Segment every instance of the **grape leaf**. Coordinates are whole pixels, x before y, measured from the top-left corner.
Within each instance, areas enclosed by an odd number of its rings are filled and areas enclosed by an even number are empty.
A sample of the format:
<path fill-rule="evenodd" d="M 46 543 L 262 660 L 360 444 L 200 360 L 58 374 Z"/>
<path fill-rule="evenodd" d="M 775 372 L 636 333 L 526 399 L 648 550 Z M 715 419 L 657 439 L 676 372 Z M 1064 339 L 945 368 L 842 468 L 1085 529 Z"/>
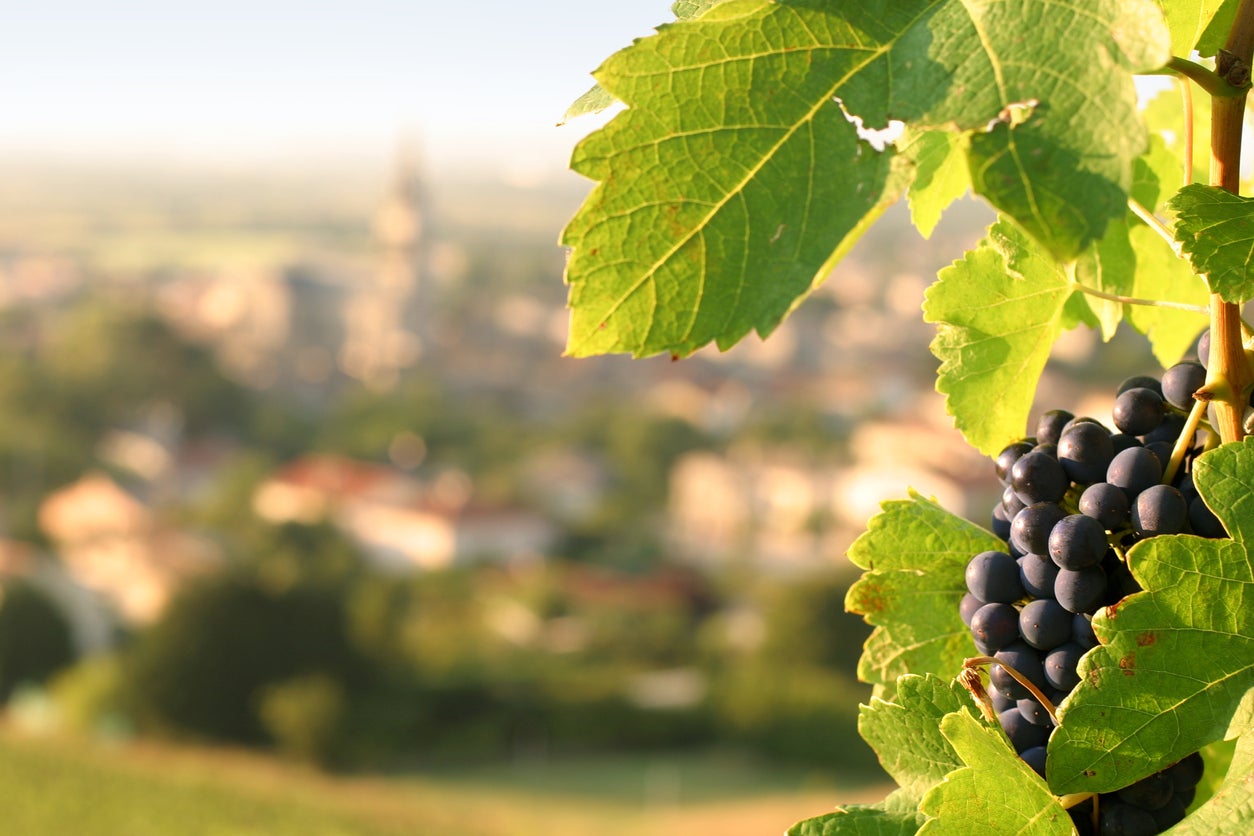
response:
<path fill-rule="evenodd" d="M 915 811 L 903 811 L 897 812 L 884 810 L 878 805 L 844 807 L 832 813 L 805 820 L 798 823 L 788 830 L 786 836 L 915 836 L 923 822 L 923 817 Z"/>
<path fill-rule="evenodd" d="M 898 144 L 901 153 L 915 163 L 914 179 L 908 190 L 908 203 L 913 223 L 923 238 L 930 238 L 945 208 L 970 189 L 970 175 L 966 166 L 962 136 L 946 131 L 909 131 Z"/>
<path fill-rule="evenodd" d="M 1074 279 L 1081 284 L 1108 294 L 1123 296 L 1130 296 L 1136 275 L 1136 256 L 1131 245 L 1127 224 L 1121 219 L 1110 224 L 1102 238 L 1095 245 L 1080 256 L 1075 265 Z M 1124 318 L 1124 306 L 1122 302 L 1094 296 L 1085 296 L 1085 300 L 1099 322 L 1103 341 L 1108 341 L 1114 337 L 1117 328 Z"/>
<path fill-rule="evenodd" d="M 848 611 L 862 615 L 875 629 L 866 642 L 857 673 L 866 682 L 891 686 L 901 674 L 958 671 L 964 658 L 974 655 L 974 643 L 958 612 L 959 601 L 966 592 L 964 570 L 971 557 L 985 550 L 1005 549 L 1005 544 L 992 534 L 912 491 L 909 499 L 883 502 L 882 511 L 869 521 L 868 528 L 851 546 L 847 557 L 866 572 L 848 589 L 845 605 Z"/>
<path fill-rule="evenodd" d="M 1080 660 L 1081 681 L 1064 706 L 1060 726 L 1049 742 L 1050 786 L 1059 793 L 1112 791 L 1162 768 L 1214 740 L 1248 730 L 1247 694 L 1254 685 L 1254 608 L 1247 605 L 1254 593 L 1254 566 L 1247 546 L 1254 542 L 1254 438 L 1221 447 L 1200 457 L 1193 477 L 1201 495 L 1229 530 L 1233 540 L 1208 540 L 1190 535 L 1156 537 L 1139 543 L 1129 553 L 1130 568 L 1145 591 L 1131 596 L 1093 619 L 1101 644 Z"/>
<path fill-rule="evenodd" d="M 1174 836 L 1212 836 L 1217 833 L 1232 832 L 1254 832 L 1254 735 L 1246 735 L 1239 739 L 1228 773 L 1215 794 L 1204 804 L 1193 812 L 1181 823 L 1170 831 Z"/>
<path fill-rule="evenodd" d="M 1206 277 L 1211 291 L 1220 295 L 1227 302 L 1240 303 L 1254 297 L 1254 207 L 1254 198 L 1245 198 L 1214 187 L 1190 183 L 1180 190 L 1168 204 L 1177 217 L 1174 235 L 1196 272 Z"/>
<path fill-rule="evenodd" d="M 994 225 L 983 243 L 963 259 L 942 271 L 925 295 L 924 320 L 938 325 L 930 350 L 941 361 L 936 389 L 946 395 L 946 407 L 971 445 L 992 456 L 1013 440 L 1023 437 L 1035 390 L 1053 344 L 1062 329 L 1064 308 L 1075 285 L 1016 228 L 1002 221 Z"/>
<path fill-rule="evenodd" d="M 1071 836 L 1074 832 L 1070 817 L 1042 780 L 1016 755 L 999 730 L 982 724 L 970 714 L 960 712 L 946 716 L 941 723 L 941 731 L 967 765 L 951 774 L 926 795 L 920 808 L 930 818 L 919 832 L 920 836 L 966 836 L 1018 834 L 1022 836 Z"/>
<path fill-rule="evenodd" d="M 725 349 L 752 330 L 766 336 L 905 186 L 910 172 L 894 165 L 895 150 L 876 151 L 864 136 L 899 119 L 917 128 L 966 131 L 966 154 L 977 193 L 1010 212 L 1055 255 L 1071 259 L 1123 212 L 1134 160 L 1144 150 L 1146 135 L 1137 110 L 1131 72 L 1159 67 L 1168 57 L 1169 38 L 1159 10 L 1150 0 L 1097 0 L 1082 7 L 1052 0 L 981 2 L 910 0 L 885 5 L 805 1 L 726 0 L 693 20 L 674 23 L 611 57 L 595 74 L 600 84 L 629 107 L 575 148 L 571 167 L 599 183 L 562 235 L 571 252 L 567 267 L 571 321 L 567 353 L 578 356 L 607 352 L 687 354 L 712 340 Z M 1069 64 L 1102 66 L 1081 84 L 1055 68 Z M 1029 43 L 1020 36 L 1026 26 L 1039 36 Z"/>
<path fill-rule="evenodd" d="M 1196 47 L 1203 56 L 1214 55 L 1223 42 L 1224 37 L 1229 29 L 1239 0 L 1193 0 L 1189 3 L 1182 0 L 1158 0 L 1164 13 L 1167 25 L 1171 33 L 1172 53 L 1187 58 Z"/>
<path fill-rule="evenodd" d="M 1209 301 L 1205 281 L 1190 269 L 1157 234 L 1143 224 L 1129 230 L 1130 240 L 1137 255 L 1136 276 L 1128 295 L 1144 299 L 1165 300 L 1194 305 L 1204 311 Z M 1128 323 L 1148 338 L 1155 358 L 1164 369 L 1177 363 L 1192 347 L 1198 335 L 1207 325 L 1207 314 L 1166 307 L 1127 305 L 1125 315 Z"/>
<path fill-rule="evenodd" d="M 903 676 L 897 682 L 896 696 L 890 701 L 874 697 L 869 704 L 860 707 L 858 725 L 860 734 L 877 754 L 884 769 L 900 786 L 899 795 L 916 807 L 928 789 L 944 779 L 946 775 L 963 765 L 953 748 L 940 732 L 940 721 L 947 714 L 972 707 L 972 701 L 963 688 L 954 682 L 928 676 Z"/>

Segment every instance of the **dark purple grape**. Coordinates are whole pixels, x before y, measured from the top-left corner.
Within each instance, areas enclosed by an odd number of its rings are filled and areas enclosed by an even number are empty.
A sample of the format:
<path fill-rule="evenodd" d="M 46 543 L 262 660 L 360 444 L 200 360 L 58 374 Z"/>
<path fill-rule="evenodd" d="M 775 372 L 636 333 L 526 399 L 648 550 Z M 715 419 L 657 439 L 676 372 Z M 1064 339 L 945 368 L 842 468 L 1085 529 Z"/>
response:
<path fill-rule="evenodd" d="M 1173 795 L 1170 801 L 1162 807 L 1151 812 L 1160 833 L 1165 831 L 1177 824 L 1184 819 L 1187 811 L 1187 805 L 1180 796 Z"/>
<path fill-rule="evenodd" d="M 1034 724 L 1029 721 L 1015 707 L 1005 710 L 998 715 L 999 722 L 1017 753 L 1038 746 L 1043 746 L 1047 741 L 1049 732 L 1045 727 Z"/>
<path fill-rule="evenodd" d="M 1024 591 L 1019 578 L 1019 567 L 1016 559 L 1007 553 L 996 551 L 987 551 L 974 556 L 965 569 L 965 579 L 969 592 L 984 603 L 1012 603 L 1023 597 Z"/>
<path fill-rule="evenodd" d="M 1178 793 L 1194 789 L 1200 781 L 1204 771 L 1204 761 L 1201 755 L 1195 752 L 1189 755 L 1167 768 L 1164 772 L 1172 782 L 1174 792 Z"/>
<path fill-rule="evenodd" d="M 980 608 L 986 604 L 968 591 L 962 598 L 959 605 L 959 612 L 964 624 L 969 627 L 974 613 Z"/>
<path fill-rule="evenodd" d="M 1074 514 L 1066 517 L 1058 522 L 1051 531 L 1048 543 L 1048 552 L 1051 558 L 1060 568 L 1076 570 L 1099 564 L 1108 548 L 1105 530 L 1097 520 L 1083 514 Z"/>
<path fill-rule="evenodd" d="M 1147 388 L 1161 395 L 1162 391 L 1160 381 L 1156 378 L 1146 375 L 1137 375 L 1126 379 L 1119 385 L 1116 392 L 1116 396 L 1121 395 L 1125 392 L 1135 388 Z"/>
<path fill-rule="evenodd" d="M 1010 484 L 1016 494 L 1025 506 L 1042 502 L 1058 502 L 1064 497 L 1069 486 L 1068 478 L 1061 463 L 1056 459 L 1038 450 L 1034 450 L 1018 459 L 1010 469 Z"/>
<path fill-rule="evenodd" d="M 999 501 L 994 507 L 991 516 L 990 529 L 1000 539 L 1007 542 L 1010 536 L 1012 515 L 1008 514 L 1003 504 Z"/>
<path fill-rule="evenodd" d="M 1054 600 L 1046 598 L 1041 598 L 1027 603 L 1018 614 L 1017 629 L 1023 640 L 1036 649 L 1043 651 L 1049 651 L 1070 640 L 1073 629 L 1072 621 L 1073 615 Z"/>
<path fill-rule="evenodd" d="M 1048 554 L 1048 538 L 1055 524 L 1068 514 L 1057 503 L 1039 503 L 1024 508 L 1012 519 L 1011 542 L 1025 553 Z"/>
<path fill-rule="evenodd" d="M 1200 363 L 1188 362 L 1181 362 L 1168 369 L 1164 374 L 1162 380 L 1163 398 L 1174 407 L 1184 410 L 1191 410 L 1194 403 L 1193 394 L 1205 384 L 1206 370 Z"/>
<path fill-rule="evenodd" d="M 1111 435 L 1113 451 L 1116 455 L 1123 450 L 1132 447 L 1142 446 L 1139 438 L 1123 433 L 1116 433 Z"/>
<path fill-rule="evenodd" d="M 1142 436 L 1152 431 L 1162 423 L 1166 413 L 1166 407 L 1162 395 L 1150 389 L 1142 387 L 1136 387 L 1119 394 L 1113 406 L 1112 415 L 1116 428 L 1121 432 L 1136 436 Z"/>
<path fill-rule="evenodd" d="M 1032 724 L 1049 728 L 1054 726 L 1053 720 L 1043 705 L 1034 696 L 1016 701 L 1016 706 L 1022 716 Z"/>
<path fill-rule="evenodd" d="M 1210 348 L 1210 330 L 1208 329 L 1201 333 L 1196 344 L 1196 352 L 1199 362 L 1204 368 L 1208 368 Z"/>
<path fill-rule="evenodd" d="M 1020 579 L 1026 593 L 1035 599 L 1054 598 L 1054 584 L 1059 568 L 1047 555 L 1027 554 L 1018 559 L 1020 570 Z"/>
<path fill-rule="evenodd" d="M 1163 465 L 1165 472 L 1166 463 L 1170 462 L 1174 449 L 1174 441 L 1160 441 L 1151 441 L 1143 447 L 1153 453 Z"/>
<path fill-rule="evenodd" d="M 1085 489 L 1079 500 L 1078 506 L 1081 513 L 1096 520 L 1104 530 L 1113 531 L 1126 527 L 1130 522 L 1130 502 L 1124 490 L 1107 482 L 1097 482 Z"/>
<path fill-rule="evenodd" d="M 1092 613 L 1104 605 L 1107 588 L 1106 574 L 1099 565 L 1078 570 L 1060 569 L 1054 585 L 1055 596 L 1059 604 L 1072 613 Z"/>
<path fill-rule="evenodd" d="M 1103 836 L 1155 836 L 1159 833 L 1156 822 L 1150 812 L 1107 796 L 1102 796 L 1099 806 L 1099 818 L 1098 835 Z"/>
<path fill-rule="evenodd" d="M 1116 794 L 1119 800 L 1151 812 L 1166 805 L 1174 795 L 1175 791 L 1171 779 L 1162 772 L 1156 772 L 1120 790 Z"/>
<path fill-rule="evenodd" d="M 1183 531 L 1188 518 L 1188 508 L 1180 491 L 1170 485 L 1156 485 L 1147 489 L 1138 495 L 1132 509 L 1132 524 L 1137 533 L 1147 537 L 1175 534 Z"/>
<path fill-rule="evenodd" d="M 1045 778 L 1047 747 L 1042 745 L 1029 748 L 1019 753 L 1021 759 L 1026 763 L 1043 779 Z"/>
<path fill-rule="evenodd" d="M 1080 682 L 1076 668 L 1080 659 L 1087 650 L 1076 643 L 1068 642 L 1050 651 L 1044 658 L 1044 673 L 1046 681 L 1051 687 L 1064 691 L 1069 691 Z"/>
<path fill-rule="evenodd" d="M 1075 418 L 1074 414 L 1066 410 L 1056 409 L 1043 413 L 1038 422 L 1036 436 L 1038 443 L 1051 443 L 1056 445 L 1060 438 L 1064 426 Z"/>
<path fill-rule="evenodd" d="M 995 472 L 997 476 L 1004 484 L 1008 482 L 1011 468 L 1018 459 L 1034 449 L 1034 444 L 1025 440 L 1012 443 L 1003 449 L 995 459 Z"/>
<path fill-rule="evenodd" d="M 1090 615 L 1083 613 L 1075 613 L 1072 618 L 1072 627 L 1071 640 L 1083 647 L 1088 648 L 1094 647 L 1099 643 L 1095 633 Z"/>
<path fill-rule="evenodd" d="M 1067 477 L 1078 483 L 1089 484 L 1103 480 L 1108 466 L 1114 454 L 1110 433 L 1097 422 L 1076 422 L 1064 432 L 1058 444 L 1059 461 Z"/>
<path fill-rule="evenodd" d="M 1047 684 L 1044 674 L 1042 654 L 1022 640 L 1012 643 L 993 654 L 997 661 L 1011 666 L 1038 688 L 1044 690 Z M 998 664 L 990 667 L 990 682 L 1004 694 L 1016 700 L 1025 698 L 1031 695 L 1030 691 L 1009 674 Z"/>
<path fill-rule="evenodd" d="M 1154 429 L 1142 436 L 1143 443 L 1147 446 L 1155 442 L 1164 441 L 1174 445 L 1184 428 L 1186 420 L 1185 416 L 1175 413 L 1170 413 L 1164 417 L 1163 421 Z"/>
<path fill-rule="evenodd" d="M 1019 612 L 1013 606 L 1003 603 L 989 603 L 978 609 L 972 616 L 969 627 L 977 643 L 989 654 L 996 652 L 1019 638 Z"/>
<path fill-rule="evenodd" d="M 1124 490 L 1130 500 L 1146 489 L 1161 482 L 1163 474 L 1163 465 L 1158 456 L 1147 447 L 1137 447 L 1122 451 L 1112 459 L 1106 472 L 1106 482 Z"/>
<path fill-rule="evenodd" d="M 1193 533 L 1203 537 L 1221 539 L 1227 537 L 1227 533 L 1222 523 L 1208 507 L 1200 496 L 1196 495 L 1188 502 L 1188 517 Z"/>
<path fill-rule="evenodd" d="M 1003 492 L 1001 504 L 1006 514 L 1007 519 L 1012 520 L 1015 515 L 1027 505 L 1020 498 L 1012 486 L 1007 485 Z"/>

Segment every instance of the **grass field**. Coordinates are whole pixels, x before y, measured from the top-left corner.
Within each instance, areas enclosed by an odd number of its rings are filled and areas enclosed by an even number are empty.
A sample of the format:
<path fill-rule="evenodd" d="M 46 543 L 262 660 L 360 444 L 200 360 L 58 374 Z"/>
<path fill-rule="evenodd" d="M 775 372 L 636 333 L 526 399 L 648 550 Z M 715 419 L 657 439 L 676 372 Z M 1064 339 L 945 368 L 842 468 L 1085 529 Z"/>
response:
<path fill-rule="evenodd" d="M 881 798 L 885 788 L 787 769 L 772 768 L 735 756 L 710 752 L 669 756 L 590 757 L 441 770 L 393 777 L 331 777 L 249 753 L 137 744 L 107 747 L 0 731 L 0 801 L 6 833 L 90 836 L 202 836 L 390 836 L 397 834 L 456 836 L 620 836 L 761 836 L 781 833 L 795 820 L 826 811 L 836 803 Z"/>

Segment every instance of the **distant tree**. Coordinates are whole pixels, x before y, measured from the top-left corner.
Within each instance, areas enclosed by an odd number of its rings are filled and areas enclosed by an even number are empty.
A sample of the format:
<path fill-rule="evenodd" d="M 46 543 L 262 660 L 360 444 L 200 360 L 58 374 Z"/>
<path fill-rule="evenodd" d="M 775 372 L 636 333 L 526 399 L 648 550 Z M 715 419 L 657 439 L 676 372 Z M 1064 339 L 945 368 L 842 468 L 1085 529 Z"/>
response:
<path fill-rule="evenodd" d="M 18 687 L 27 684 L 41 685 L 53 674 L 71 663 L 75 656 L 69 624 L 63 614 L 48 596 L 31 583 L 23 580 L 15 580 L 4 584 L 0 601 L 0 701 L 8 701 Z"/>

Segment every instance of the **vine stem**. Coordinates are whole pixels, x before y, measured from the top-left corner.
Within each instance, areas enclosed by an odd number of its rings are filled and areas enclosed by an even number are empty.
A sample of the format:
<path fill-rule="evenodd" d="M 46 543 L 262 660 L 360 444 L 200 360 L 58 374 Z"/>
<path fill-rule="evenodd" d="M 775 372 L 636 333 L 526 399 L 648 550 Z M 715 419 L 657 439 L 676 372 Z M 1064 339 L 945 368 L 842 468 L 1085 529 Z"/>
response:
<path fill-rule="evenodd" d="M 1164 473 L 1163 484 L 1171 484 L 1183 463 L 1186 453 L 1192 444 L 1202 419 L 1206 412 L 1207 401 L 1202 399 L 1196 399 L 1182 431 L 1177 439 L 1170 459 Z"/>
<path fill-rule="evenodd" d="M 1182 246 L 1175 238 L 1173 233 L 1156 215 L 1134 198 L 1128 197 L 1128 207 L 1138 218 L 1144 222 L 1167 243 L 1177 257 L 1182 258 L 1183 254 Z"/>
<path fill-rule="evenodd" d="M 1154 300 L 1131 297 L 1105 292 L 1077 282 L 1076 287 L 1082 292 L 1088 295 L 1107 300 L 1126 304 L 1173 309 L 1206 315 L 1210 312 L 1208 307 L 1164 300 Z"/>
<path fill-rule="evenodd" d="M 1239 96 L 1217 96 L 1212 98 L 1211 165 L 1210 185 L 1239 195 L 1241 151 L 1246 100 L 1245 90 L 1249 85 L 1251 63 L 1254 59 L 1254 0 L 1241 0 L 1224 48 L 1220 53 L 1217 65 L 1218 73 L 1234 86 L 1244 90 Z M 1249 391 L 1254 382 L 1254 376 L 1244 350 L 1239 305 L 1225 301 L 1217 294 L 1211 294 L 1211 344 L 1207 380 L 1202 392 L 1210 398 L 1215 410 L 1215 424 L 1224 443 L 1242 440 L 1245 436 L 1243 421 Z"/>

